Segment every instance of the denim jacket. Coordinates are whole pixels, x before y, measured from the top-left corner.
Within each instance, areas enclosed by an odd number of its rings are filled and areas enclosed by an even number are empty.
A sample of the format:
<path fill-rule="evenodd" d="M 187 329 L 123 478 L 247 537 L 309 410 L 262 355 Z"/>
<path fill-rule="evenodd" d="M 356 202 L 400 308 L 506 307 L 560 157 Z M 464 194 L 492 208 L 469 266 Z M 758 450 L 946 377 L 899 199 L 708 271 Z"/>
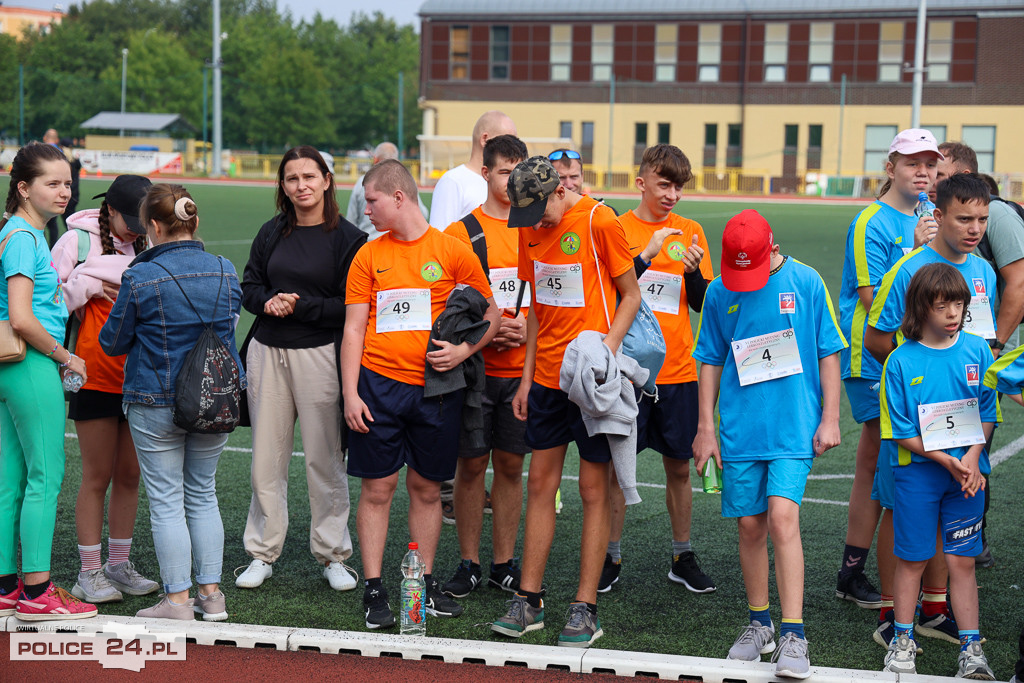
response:
<path fill-rule="evenodd" d="M 108 355 L 127 354 L 122 399 L 127 403 L 140 403 L 152 406 L 170 406 L 174 404 L 176 380 L 186 357 L 205 328 L 175 282 L 160 264 L 174 275 L 205 322 L 213 322 L 215 332 L 228 347 L 241 367 L 236 348 L 234 331 L 241 304 L 241 291 L 235 268 L 225 259 L 205 252 L 201 242 L 192 240 L 165 243 L 142 252 L 124 273 L 119 294 L 99 336 L 100 345 Z M 220 297 L 215 309 L 219 289 Z"/>

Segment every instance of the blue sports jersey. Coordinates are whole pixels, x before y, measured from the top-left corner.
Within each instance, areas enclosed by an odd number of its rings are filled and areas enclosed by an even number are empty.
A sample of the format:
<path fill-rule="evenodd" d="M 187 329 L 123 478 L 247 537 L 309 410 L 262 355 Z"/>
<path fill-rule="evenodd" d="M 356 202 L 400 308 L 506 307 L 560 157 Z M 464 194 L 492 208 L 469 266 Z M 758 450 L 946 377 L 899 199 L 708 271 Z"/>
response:
<path fill-rule="evenodd" d="M 859 213 L 851 223 L 848 230 L 839 300 L 841 329 L 851 345 L 841 353 L 841 366 L 842 378 L 879 379 L 881 374 L 881 364 L 862 347 L 868 312 L 864 307 L 857 292 L 858 288 L 866 286 L 876 289 L 884 276 L 913 246 L 917 216 L 904 214 L 883 202 L 875 201 Z"/>
<path fill-rule="evenodd" d="M 989 296 L 989 303 L 995 321 L 994 294 L 996 290 L 996 276 L 990 264 L 985 260 L 973 254 L 968 255 L 966 261 L 961 264 L 951 263 L 927 244 L 904 257 L 885 275 L 876 293 L 867 322 L 871 326 L 880 331 L 887 332 L 896 332 L 900 328 L 905 310 L 905 295 L 912 277 L 921 267 L 933 263 L 945 263 L 957 269 L 965 279 L 972 296 Z"/>
<path fill-rule="evenodd" d="M 723 367 L 719 400 L 721 451 L 723 459 L 737 461 L 786 457 L 801 458 L 813 457 L 813 437 L 821 419 L 822 397 L 818 361 L 838 352 L 847 345 L 837 322 L 827 288 L 816 271 L 789 257 L 762 289 L 751 292 L 734 292 L 726 289 L 718 277 L 707 288 L 693 355 L 700 362 Z M 732 347 L 732 342 L 788 329 L 794 330 L 803 373 L 741 386 Z"/>
<path fill-rule="evenodd" d="M 911 438 L 922 435 L 918 418 L 918 406 L 927 404 L 977 398 L 981 422 L 1001 422 L 1001 414 L 995 391 L 985 386 L 981 380 L 993 361 L 991 350 L 983 338 L 967 333 L 959 333 L 953 345 L 944 349 L 935 349 L 909 339 L 890 354 L 884 366 L 880 391 L 881 413 L 881 438 L 889 439 Z M 894 467 L 912 462 L 928 462 L 930 459 L 899 446 L 890 461 Z M 966 455 L 968 447 L 945 449 L 949 455 L 959 459 Z M 990 473 L 988 454 L 983 452 L 979 462 L 981 473 Z"/>
<path fill-rule="evenodd" d="M 1002 393 L 1010 395 L 1016 395 L 1021 393 L 1024 386 L 1024 359 L 1021 354 L 1024 350 L 1023 344 L 1010 352 L 1001 356 L 992 363 L 984 377 L 984 384 L 988 387 Z"/>
<path fill-rule="evenodd" d="M 22 275 L 33 280 L 32 313 L 47 332 L 60 342 L 64 339 L 66 323 L 69 315 L 65 304 L 58 274 L 53 264 L 43 231 L 35 228 L 19 216 L 12 216 L 0 232 L 0 241 L 10 235 L 2 255 L 3 276 L 0 280 L 0 320 L 9 320 L 8 279 L 15 275 Z"/>

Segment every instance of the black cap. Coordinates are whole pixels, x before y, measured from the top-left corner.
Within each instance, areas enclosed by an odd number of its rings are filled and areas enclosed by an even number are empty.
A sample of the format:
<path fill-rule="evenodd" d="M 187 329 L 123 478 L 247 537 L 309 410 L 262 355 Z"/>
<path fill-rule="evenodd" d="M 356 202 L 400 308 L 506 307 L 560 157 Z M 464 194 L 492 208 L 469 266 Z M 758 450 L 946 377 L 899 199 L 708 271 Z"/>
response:
<path fill-rule="evenodd" d="M 152 184 L 147 177 L 135 175 L 119 175 L 112 183 L 106 192 L 96 195 L 93 199 L 104 197 L 107 204 L 117 210 L 123 217 L 130 231 L 139 235 L 145 235 L 146 231 L 139 218 L 139 209 L 142 201 Z"/>

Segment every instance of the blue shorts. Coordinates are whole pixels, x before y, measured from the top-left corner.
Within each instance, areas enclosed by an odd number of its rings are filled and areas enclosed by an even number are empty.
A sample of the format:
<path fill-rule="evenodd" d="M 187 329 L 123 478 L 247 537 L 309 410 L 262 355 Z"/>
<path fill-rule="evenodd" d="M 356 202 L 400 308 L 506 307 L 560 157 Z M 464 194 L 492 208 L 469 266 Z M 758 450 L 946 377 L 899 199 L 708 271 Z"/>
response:
<path fill-rule="evenodd" d="M 549 388 L 534 382 L 530 389 L 528 396 L 527 424 L 525 438 L 526 444 L 534 451 L 553 448 L 566 445 L 571 441 L 575 441 L 581 458 L 589 462 L 604 463 L 612 461 L 607 437 L 602 434 L 589 437 L 578 406 L 569 399 L 567 394 L 561 390 Z"/>
<path fill-rule="evenodd" d="M 485 444 L 484 448 L 470 449 L 464 448 L 460 445 L 459 458 L 472 458 L 486 456 L 496 449 L 519 455 L 523 455 L 530 451 L 524 440 L 526 424 L 515 417 L 512 406 L 512 402 L 519 387 L 521 379 L 485 376 L 485 390 L 482 399 L 483 439 Z"/>
<path fill-rule="evenodd" d="M 813 461 L 813 457 L 803 458 L 778 458 L 767 460 L 723 461 L 722 517 L 741 517 L 757 515 L 767 511 L 769 496 L 779 496 L 789 499 L 800 505 Z"/>
<path fill-rule="evenodd" d="M 877 460 L 871 495 L 871 499 L 879 502 L 882 508 L 889 510 L 894 510 L 895 496 L 894 468 L 891 463 L 895 459 L 897 447 L 896 442 L 888 439 L 882 439 L 879 454 Z"/>
<path fill-rule="evenodd" d="M 424 387 L 400 382 L 361 367 L 357 391 L 374 419 L 366 422 L 370 430 L 365 434 L 350 430 L 348 444 L 348 474 L 362 478 L 384 478 L 396 472 L 405 464 L 426 479 L 440 482 L 454 478 L 456 468 L 463 402 L 463 389 L 435 398 L 424 398 Z"/>
<path fill-rule="evenodd" d="M 667 458 L 682 460 L 692 459 L 692 444 L 696 434 L 698 414 L 697 381 L 678 384 L 658 385 L 659 400 L 655 403 L 653 397 L 643 395 L 638 405 L 639 411 L 637 419 L 638 430 L 637 453 L 650 447 Z"/>
<path fill-rule="evenodd" d="M 894 550 L 897 557 L 907 561 L 922 561 L 930 559 L 935 554 L 937 530 L 941 527 L 943 537 L 943 553 L 952 555 L 970 557 L 977 556 L 982 551 L 981 534 L 982 518 L 984 513 L 985 491 L 980 491 L 973 497 L 965 498 L 960 485 L 942 465 L 932 461 L 926 462 L 915 462 L 894 468 L 896 502 L 893 519 L 895 538 Z"/>
<path fill-rule="evenodd" d="M 843 382 L 851 408 L 853 417 L 858 424 L 880 417 L 880 396 L 877 388 L 872 389 L 875 385 L 879 384 L 879 380 L 855 378 L 846 378 Z"/>

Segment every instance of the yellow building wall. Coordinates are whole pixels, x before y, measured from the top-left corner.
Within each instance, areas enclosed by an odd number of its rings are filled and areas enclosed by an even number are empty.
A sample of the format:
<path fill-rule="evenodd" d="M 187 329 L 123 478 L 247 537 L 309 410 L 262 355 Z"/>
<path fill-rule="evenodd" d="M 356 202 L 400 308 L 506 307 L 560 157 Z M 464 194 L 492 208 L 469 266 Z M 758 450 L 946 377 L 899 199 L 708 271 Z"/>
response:
<path fill-rule="evenodd" d="M 808 139 L 808 124 L 822 124 L 821 173 L 835 175 L 840 154 L 839 106 L 752 105 L 742 108 L 738 105 L 696 105 L 616 104 L 611 113 L 612 136 L 609 140 L 609 105 L 592 103 L 542 103 L 428 101 L 423 104 L 436 110 L 429 113 L 434 134 L 441 136 L 469 136 L 476 119 L 484 112 L 495 108 L 506 113 L 515 121 L 520 137 L 557 137 L 560 121 L 571 121 L 574 144 L 580 147 L 582 122 L 594 122 L 593 166 L 602 171 L 608 170 L 610 147 L 612 171 L 627 172 L 632 166 L 636 122 L 648 123 L 648 145 L 657 141 L 657 123 L 670 123 L 670 142 L 684 151 L 696 168 L 702 166 L 705 123 L 718 123 L 717 168 L 724 169 L 728 123 L 744 123 L 743 148 L 744 172 L 759 175 L 781 175 L 785 124 L 799 125 L 797 172 L 804 173 Z M 1016 106 L 922 107 L 921 125 L 946 125 L 946 140 L 961 140 L 964 125 L 996 126 L 995 174 L 1018 174 L 1024 171 L 1024 126 L 1024 107 Z M 902 129 L 910 127 L 911 110 L 908 106 L 845 106 L 843 116 L 841 175 L 882 174 L 882 168 L 864 169 L 865 133 L 867 125 L 892 125 Z M 546 149 L 530 149 L 531 154 L 551 151 Z"/>
<path fill-rule="evenodd" d="M 64 14 L 60 12 L 28 8 L 8 7 L 0 6 L 0 33 L 11 35 L 17 39 L 21 39 L 26 28 L 30 28 L 34 31 L 48 31 L 50 23 L 61 24 Z"/>
<path fill-rule="evenodd" d="M 87 135 L 85 139 L 85 145 L 87 149 L 92 149 L 118 151 L 127 151 L 133 146 L 141 145 L 150 146 L 156 146 L 160 152 L 174 152 L 175 140 L 167 137 L 121 137 L 117 135 Z"/>

